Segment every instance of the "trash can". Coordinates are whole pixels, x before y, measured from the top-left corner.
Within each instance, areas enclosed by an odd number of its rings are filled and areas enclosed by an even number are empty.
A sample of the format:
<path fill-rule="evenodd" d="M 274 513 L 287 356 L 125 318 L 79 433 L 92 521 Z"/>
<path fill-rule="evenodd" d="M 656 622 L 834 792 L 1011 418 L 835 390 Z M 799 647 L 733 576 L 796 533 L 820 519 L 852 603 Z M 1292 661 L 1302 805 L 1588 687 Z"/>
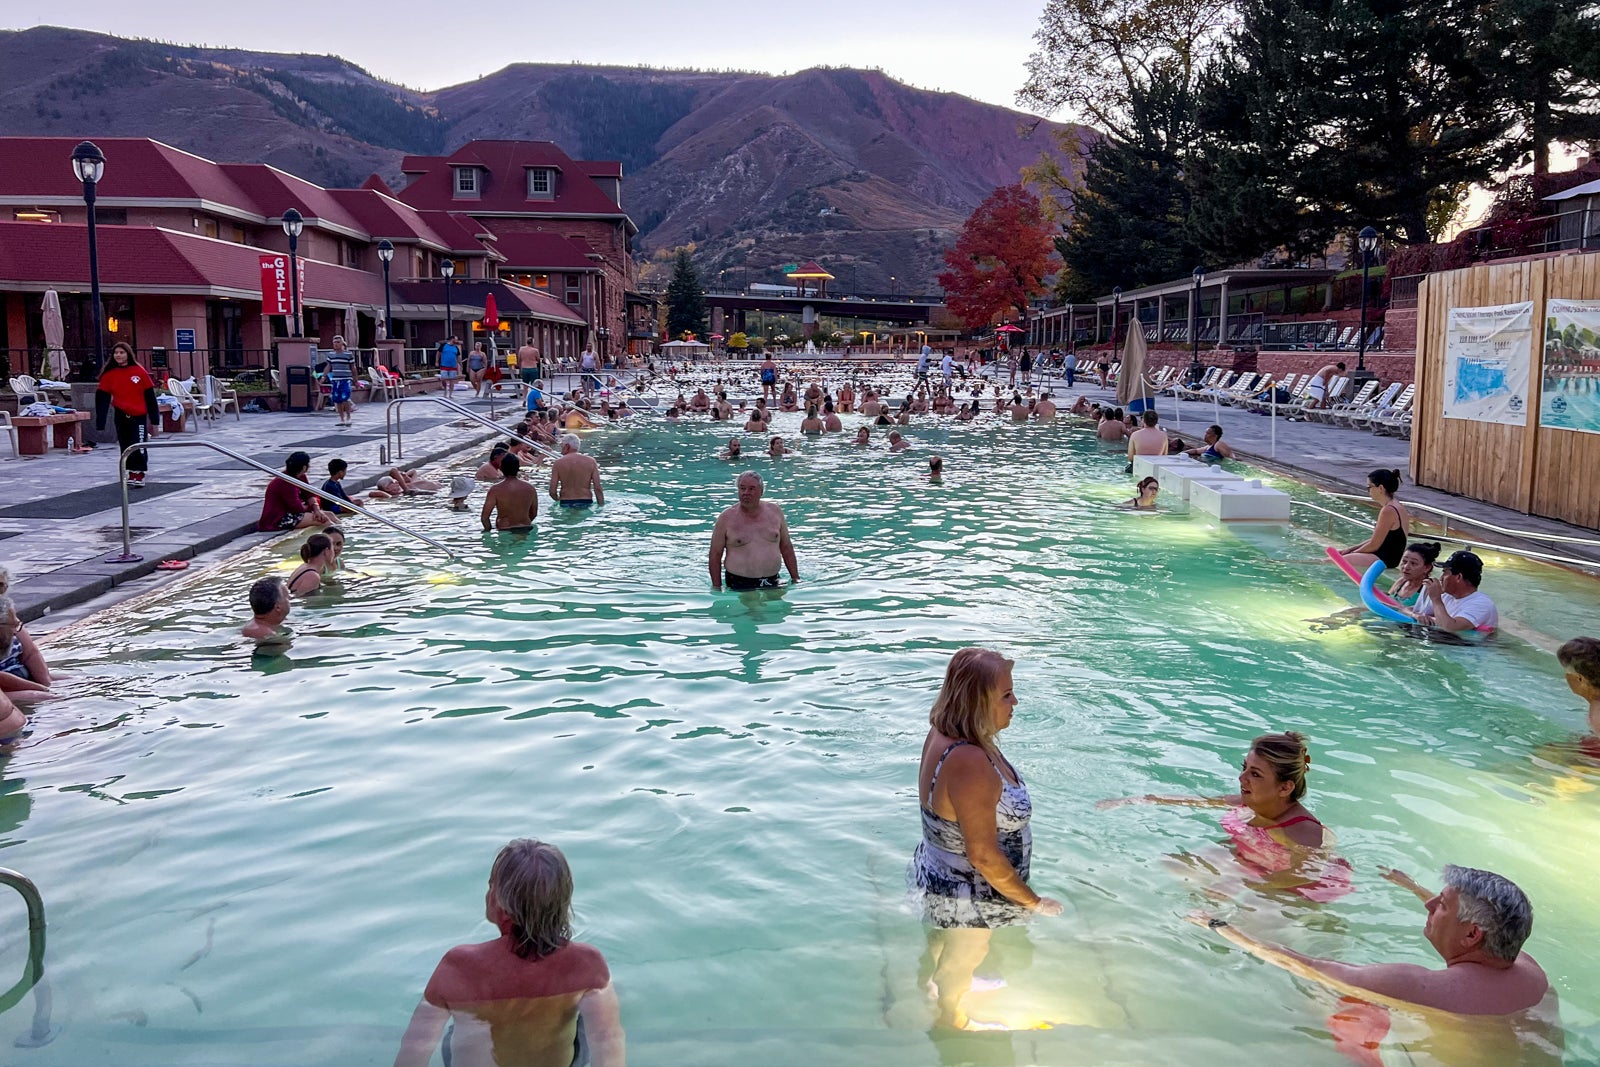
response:
<path fill-rule="evenodd" d="M 314 383 L 312 378 L 311 369 L 307 366 L 291 364 L 285 367 L 286 409 L 291 412 L 308 413 L 313 410 L 313 395 Z"/>

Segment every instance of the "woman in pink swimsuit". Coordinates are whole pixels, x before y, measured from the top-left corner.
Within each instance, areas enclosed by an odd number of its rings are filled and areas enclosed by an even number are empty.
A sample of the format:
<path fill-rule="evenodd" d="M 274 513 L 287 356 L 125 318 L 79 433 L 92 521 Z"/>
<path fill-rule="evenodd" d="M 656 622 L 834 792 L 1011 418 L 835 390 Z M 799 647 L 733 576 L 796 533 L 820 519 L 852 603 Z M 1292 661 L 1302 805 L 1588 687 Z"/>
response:
<path fill-rule="evenodd" d="M 1258 889 L 1290 892 L 1310 901 L 1325 903 L 1348 894 L 1352 888 L 1350 864 L 1331 853 L 1335 838 L 1301 802 L 1307 790 L 1306 774 L 1311 762 L 1303 736 L 1296 732 L 1262 735 L 1254 740 L 1239 771 L 1239 793 L 1220 797 L 1147 796 L 1100 802 L 1101 809 L 1136 803 L 1227 808 L 1220 822 L 1229 839 L 1232 860 L 1242 875 L 1240 882 Z M 1208 864 L 1204 856 L 1184 857 L 1188 865 Z"/>

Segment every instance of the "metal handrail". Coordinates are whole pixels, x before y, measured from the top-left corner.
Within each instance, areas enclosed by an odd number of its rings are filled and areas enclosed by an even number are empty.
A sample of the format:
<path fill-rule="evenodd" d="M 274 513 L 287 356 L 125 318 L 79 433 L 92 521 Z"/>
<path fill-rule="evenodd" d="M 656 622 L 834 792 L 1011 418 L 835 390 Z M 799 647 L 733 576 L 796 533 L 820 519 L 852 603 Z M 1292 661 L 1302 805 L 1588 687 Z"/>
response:
<path fill-rule="evenodd" d="M 489 427 L 496 432 L 523 443 L 551 459 L 560 459 L 560 453 L 539 442 L 514 433 L 488 418 L 450 399 L 435 395 L 396 398 L 388 402 L 386 409 L 386 423 L 385 446 L 391 456 L 397 460 L 403 457 L 403 432 L 394 419 L 394 409 L 405 403 L 425 402 L 438 404 Z"/>
<path fill-rule="evenodd" d="M 1485 521 L 1457 514 L 1426 503 L 1408 500 L 1405 507 L 1423 509 L 1471 525 L 1477 526 L 1503 535 L 1516 537 L 1527 540 L 1585 545 L 1600 548 L 1600 539 L 1515 530 Z M 1369 497 L 1359 495 L 1336 493 L 1324 490 L 1323 495 L 1335 498 L 1371 504 Z M 1447 522 L 1443 528 L 1448 533 Z"/>
<path fill-rule="evenodd" d="M 11 869 L 0 868 L 0 882 L 17 890 L 27 907 L 29 926 L 29 956 L 23 976 L 12 988 L 0 995 L 0 1014 L 8 1011 L 18 1003 L 29 990 L 35 990 L 35 1013 L 29 1033 L 17 1040 L 19 1047 L 38 1047 L 48 1042 L 54 1035 L 50 1028 L 51 997 L 48 985 L 43 982 L 47 924 L 41 894 L 31 879 Z"/>
<path fill-rule="evenodd" d="M 123 553 L 121 557 L 111 557 L 111 562 L 136 562 L 144 557 L 131 553 L 130 501 L 126 465 L 128 456 L 139 449 L 195 446 L 206 447 L 288 482 L 318 497 L 323 493 L 320 489 L 227 447 L 208 440 L 187 438 L 181 440 L 149 441 L 124 448 L 119 457 L 119 470 L 122 493 L 122 515 Z M 373 519 L 398 531 L 423 541 L 445 553 L 451 560 L 459 557 L 439 541 L 347 500 L 341 500 L 338 506 Z"/>

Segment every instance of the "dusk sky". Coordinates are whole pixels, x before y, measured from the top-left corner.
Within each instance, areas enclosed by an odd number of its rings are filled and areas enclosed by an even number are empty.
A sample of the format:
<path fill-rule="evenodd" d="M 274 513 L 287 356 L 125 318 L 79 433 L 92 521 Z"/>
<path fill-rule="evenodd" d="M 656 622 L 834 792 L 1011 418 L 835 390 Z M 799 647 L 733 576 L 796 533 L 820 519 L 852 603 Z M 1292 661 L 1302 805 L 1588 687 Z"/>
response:
<path fill-rule="evenodd" d="M 49 21 L 117 35 L 278 52 L 334 53 L 386 79 L 427 90 L 466 81 L 514 62 L 569 62 L 790 72 L 820 65 L 882 68 L 893 77 L 919 87 L 956 92 L 1012 108 L 1044 0 L 993 0 L 975 5 L 968 0 L 816 0 L 799 3 L 755 3 L 712 0 L 473 6 L 429 0 L 394 0 L 381 4 L 336 4 L 286 0 L 261 5 L 200 3 L 189 0 L 83 0 L 52 15 Z M 37 22 L 36 7 L 11 4 L 13 15 L 0 17 L 0 28 L 20 29 Z"/>

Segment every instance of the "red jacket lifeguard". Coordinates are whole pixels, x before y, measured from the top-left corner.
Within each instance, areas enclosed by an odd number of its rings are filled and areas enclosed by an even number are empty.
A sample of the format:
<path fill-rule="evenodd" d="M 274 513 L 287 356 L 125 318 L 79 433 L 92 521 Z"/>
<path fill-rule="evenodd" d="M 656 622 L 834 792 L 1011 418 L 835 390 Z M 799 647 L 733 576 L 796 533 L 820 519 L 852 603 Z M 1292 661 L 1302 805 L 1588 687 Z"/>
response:
<path fill-rule="evenodd" d="M 96 425 L 104 430 L 111 408 L 135 419 L 142 415 L 151 423 L 158 423 L 160 418 L 152 376 L 149 371 L 134 362 L 119 366 L 114 360 L 108 363 L 99 380 L 96 395 Z"/>

